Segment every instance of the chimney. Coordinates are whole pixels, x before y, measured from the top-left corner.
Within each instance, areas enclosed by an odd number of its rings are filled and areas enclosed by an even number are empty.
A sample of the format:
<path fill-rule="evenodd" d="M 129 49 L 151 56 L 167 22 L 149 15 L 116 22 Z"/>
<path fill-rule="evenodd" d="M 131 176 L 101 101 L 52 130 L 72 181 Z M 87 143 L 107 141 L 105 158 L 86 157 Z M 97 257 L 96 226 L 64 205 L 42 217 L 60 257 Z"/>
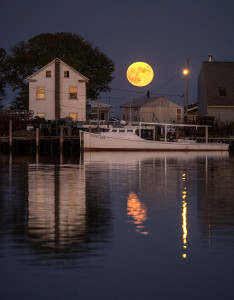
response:
<path fill-rule="evenodd" d="M 212 56 L 213 55 L 209 54 L 209 62 L 212 62 Z"/>

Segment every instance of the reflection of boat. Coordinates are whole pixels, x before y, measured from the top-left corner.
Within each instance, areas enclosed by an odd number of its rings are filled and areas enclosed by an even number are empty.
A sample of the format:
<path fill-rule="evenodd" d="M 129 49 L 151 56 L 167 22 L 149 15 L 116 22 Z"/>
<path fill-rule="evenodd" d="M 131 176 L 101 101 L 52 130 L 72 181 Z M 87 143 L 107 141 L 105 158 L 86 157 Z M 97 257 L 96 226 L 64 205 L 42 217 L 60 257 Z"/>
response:
<path fill-rule="evenodd" d="M 94 133 L 82 131 L 80 137 L 81 149 L 86 150 L 124 150 L 131 151 L 135 150 L 140 151 L 202 151 L 229 151 L 229 145 L 222 143 L 209 143 L 207 135 L 206 136 L 206 143 L 198 143 L 193 140 L 185 140 L 174 142 L 167 141 L 166 138 L 164 141 L 146 140 L 142 138 L 136 134 L 136 128 L 111 128 L 104 132 Z"/>
<path fill-rule="evenodd" d="M 82 159 L 85 164 L 89 163 L 100 162 L 104 163 L 105 162 L 109 163 L 111 162 L 117 164 L 135 164 L 135 163 L 143 160 L 154 159 L 162 160 L 167 159 L 172 159 L 177 161 L 196 160 L 199 158 L 205 158 L 212 159 L 210 158 L 219 159 L 229 159 L 229 151 L 189 151 L 185 152 L 181 151 L 174 152 L 170 151 L 148 151 L 146 152 L 142 151 L 138 151 L 134 152 L 128 151 L 86 151 L 81 154 Z"/>

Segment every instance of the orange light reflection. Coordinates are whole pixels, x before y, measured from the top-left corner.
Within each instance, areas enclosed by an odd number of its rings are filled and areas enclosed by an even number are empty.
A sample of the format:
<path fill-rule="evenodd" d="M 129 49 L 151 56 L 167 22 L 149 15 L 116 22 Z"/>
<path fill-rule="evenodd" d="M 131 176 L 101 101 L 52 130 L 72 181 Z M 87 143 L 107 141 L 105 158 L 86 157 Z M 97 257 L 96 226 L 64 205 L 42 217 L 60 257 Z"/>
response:
<path fill-rule="evenodd" d="M 128 197 L 127 206 L 127 215 L 131 217 L 132 217 L 132 221 L 136 226 L 136 231 L 140 233 L 146 235 L 150 233 L 142 230 L 146 227 L 142 224 L 147 220 L 147 208 L 145 204 L 140 202 L 140 201 L 136 194 L 134 193 L 130 193 Z"/>
<path fill-rule="evenodd" d="M 187 237 L 188 233 L 187 228 L 187 191 L 185 186 L 182 192 L 182 220 L 183 238 L 183 248 L 186 249 L 187 249 Z M 185 182 L 186 180 L 186 174 L 182 174 L 182 181 Z M 183 258 L 186 258 L 188 254 L 184 253 L 182 255 Z"/>

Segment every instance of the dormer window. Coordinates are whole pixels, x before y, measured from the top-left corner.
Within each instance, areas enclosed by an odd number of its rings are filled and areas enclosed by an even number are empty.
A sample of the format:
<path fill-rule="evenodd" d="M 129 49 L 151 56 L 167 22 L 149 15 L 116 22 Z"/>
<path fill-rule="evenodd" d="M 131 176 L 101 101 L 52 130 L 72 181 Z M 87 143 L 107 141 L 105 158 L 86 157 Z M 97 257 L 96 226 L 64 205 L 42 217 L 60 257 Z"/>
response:
<path fill-rule="evenodd" d="M 219 96 L 226 96 L 226 87 L 219 87 Z"/>
<path fill-rule="evenodd" d="M 52 71 L 48 70 L 46 72 L 46 78 L 51 78 L 51 72 Z"/>
<path fill-rule="evenodd" d="M 64 78 L 69 78 L 69 71 L 64 71 Z"/>

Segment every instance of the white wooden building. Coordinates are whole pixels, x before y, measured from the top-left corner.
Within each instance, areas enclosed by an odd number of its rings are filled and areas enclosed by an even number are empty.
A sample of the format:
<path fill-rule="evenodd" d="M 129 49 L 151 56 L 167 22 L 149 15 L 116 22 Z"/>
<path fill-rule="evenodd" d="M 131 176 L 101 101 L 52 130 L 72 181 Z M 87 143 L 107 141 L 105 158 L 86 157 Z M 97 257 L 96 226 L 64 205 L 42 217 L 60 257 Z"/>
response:
<path fill-rule="evenodd" d="M 86 119 L 86 83 L 88 82 L 88 78 L 87 78 L 61 60 L 57 58 L 27 78 L 29 85 L 29 110 L 34 111 L 34 116 L 38 116 L 46 119 L 47 120 L 57 120 L 61 118 L 70 117 L 74 120 L 85 121 Z"/>
<path fill-rule="evenodd" d="M 168 99 L 163 97 L 141 97 L 133 100 L 125 104 L 120 107 L 121 111 L 121 119 L 132 122 L 159 122 L 163 123 L 180 122 L 184 117 L 184 108 Z"/>

